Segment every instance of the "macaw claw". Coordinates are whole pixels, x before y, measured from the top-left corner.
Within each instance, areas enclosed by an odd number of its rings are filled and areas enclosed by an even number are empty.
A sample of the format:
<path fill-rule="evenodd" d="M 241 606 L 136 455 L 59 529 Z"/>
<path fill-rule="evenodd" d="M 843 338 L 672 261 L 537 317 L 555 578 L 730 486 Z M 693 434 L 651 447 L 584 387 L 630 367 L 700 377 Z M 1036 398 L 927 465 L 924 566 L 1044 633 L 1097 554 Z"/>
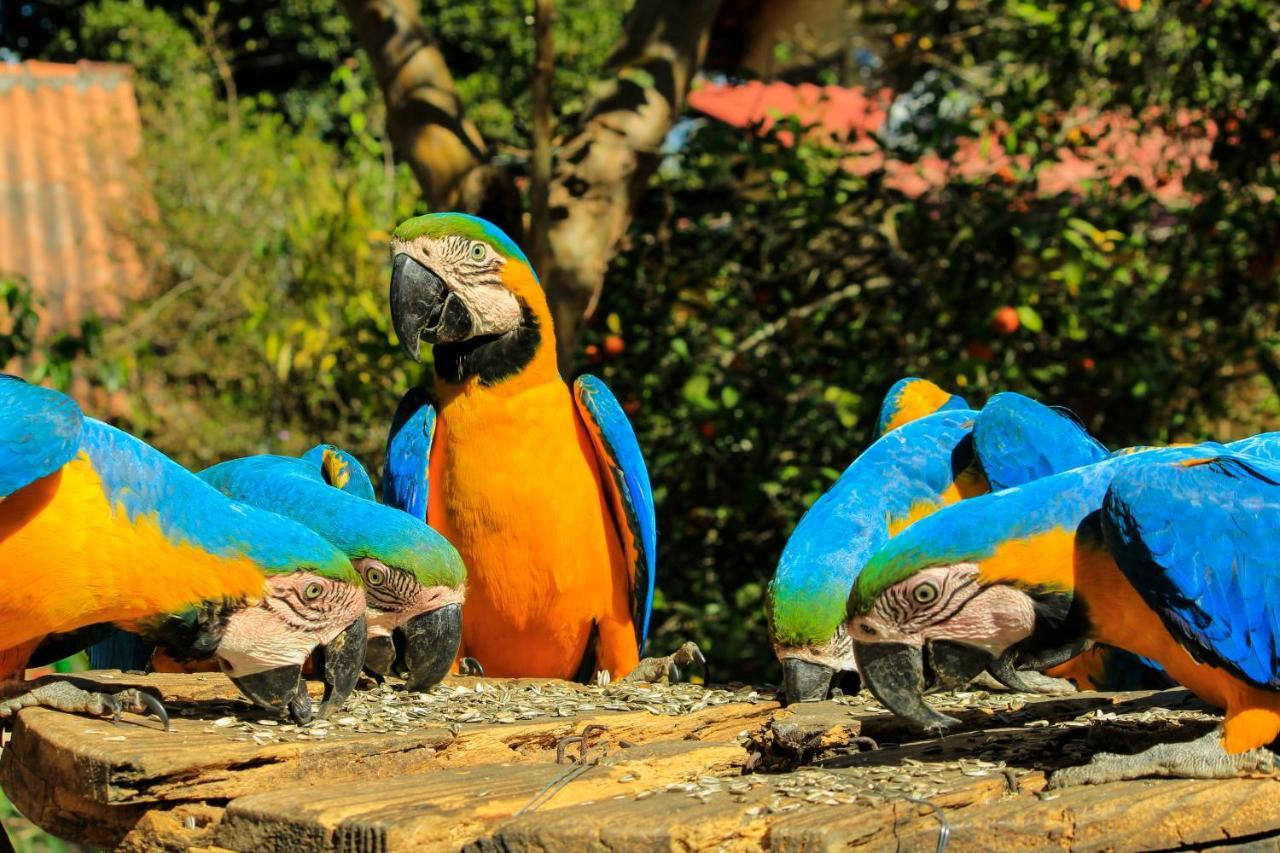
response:
<path fill-rule="evenodd" d="M 59 680 L 45 683 L 0 703 L 0 719 L 10 718 L 23 708 L 32 707 L 44 707 L 69 713 L 102 716 L 109 713 L 117 725 L 123 712 L 155 716 L 162 722 L 165 732 L 170 730 L 170 719 L 164 706 L 155 696 L 134 688 L 130 688 L 114 693 L 98 692 L 87 690 L 69 681 Z"/>
<path fill-rule="evenodd" d="M 706 658 L 695 643 L 687 641 L 673 654 L 663 657 L 642 659 L 621 681 L 644 681 L 654 683 L 678 683 L 681 677 L 681 668 L 696 665 L 702 670 L 704 684 L 709 683 L 709 668 Z"/>
<path fill-rule="evenodd" d="M 485 673 L 483 667 L 479 661 L 472 657 L 466 656 L 461 659 L 459 663 L 459 675 L 479 677 L 484 677 Z"/>
<path fill-rule="evenodd" d="M 1162 743 L 1139 753 L 1128 755 L 1097 753 L 1088 764 L 1058 770 L 1050 776 L 1047 788 L 1051 790 L 1082 784 L 1099 784 L 1153 777 L 1194 779 L 1275 778 L 1278 770 L 1277 755 L 1264 747 L 1237 754 L 1228 754 L 1222 744 L 1222 728 L 1218 727 L 1203 736 L 1188 742 Z"/>

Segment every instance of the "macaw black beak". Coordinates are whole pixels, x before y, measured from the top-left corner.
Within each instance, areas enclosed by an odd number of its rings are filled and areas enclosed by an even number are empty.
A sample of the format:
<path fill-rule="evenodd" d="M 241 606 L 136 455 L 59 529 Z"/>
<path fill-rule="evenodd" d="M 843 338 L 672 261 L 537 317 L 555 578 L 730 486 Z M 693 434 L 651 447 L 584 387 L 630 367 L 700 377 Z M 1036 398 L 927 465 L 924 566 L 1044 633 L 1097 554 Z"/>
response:
<path fill-rule="evenodd" d="M 457 342 L 470 337 L 474 323 L 470 311 L 457 295 L 448 291 L 442 278 L 404 252 L 394 256 L 390 290 L 391 311 L 393 326 L 402 346 L 408 355 L 416 361 L 420 359 L 420 342 L 424 340 L 432 344 Z"/>
<path fill-rule="evenodd" d="M 835 671 L 832 667 L 806 660 L 788 657 L 783 659 L 783 682 L 786 704 L 821 701 L 826 700 Z"/>
<path fill-rule="evenodd" d="M 397 653 L 395 642 L 391 635 L 368 638 L 365 657 L 364 668 L 371 673 L 381 676 L 385 676 L 391 674 Z"/>
<path fill-rule="evenodd" d="M 405 639 L 404 659 L 408 674 L 405 689 L 416 692 L 428 690 L 441 682 L 448 672 L 458 652 L 462 634 L 462 613 L 460 604 L 453 603 L 415 617 L 399 628 Z"/>
<path fill-rule="evenodd" d="M 933 683 L 929 686 L 947 690 L 961 688 L 967 685 L 973 678 L 993 665 L 996 659 L 989 651 L 969 644 L 944 640 L 928 642 L 928 663 L 933 676 Z"/>
<path fill-rule="evenodd" d="M 232 676 L 231 680 L 244 695 L 257 705 L 282 716 L 287 712 L 294 723 L 303 724 L 310 722 L 313 716 L 311 702 L 303 680 L 301 665 L 288 665 L 250 675 L 238 677 Z"/>
<path fill-rule="evenodd" d="M 317 670 L 323 674 L 324 694 L 318 715 L 323 718 L 341 708 L 354 690 L 365 661 L 367 634 L 366 615 L 362 614 L 328 644 L 320 646 L 317 652 Z"/>
<path fill-rule="evenodd" d="M 937 685 L 952 686 L 967 682 L 990 664 L 994 658 L 987 651 L 968 645 L 943 641 L 930 643 L 929 653 L 932 684 L 925 680 L 924 647 L 897 643 L 854 643 L 855 660 L 860 674 L 873 695 L 894 714 L 927 731 L 942 732 L 959 725 L 961 721 L 931 709 L 923 700 L 925 689 Z"/>

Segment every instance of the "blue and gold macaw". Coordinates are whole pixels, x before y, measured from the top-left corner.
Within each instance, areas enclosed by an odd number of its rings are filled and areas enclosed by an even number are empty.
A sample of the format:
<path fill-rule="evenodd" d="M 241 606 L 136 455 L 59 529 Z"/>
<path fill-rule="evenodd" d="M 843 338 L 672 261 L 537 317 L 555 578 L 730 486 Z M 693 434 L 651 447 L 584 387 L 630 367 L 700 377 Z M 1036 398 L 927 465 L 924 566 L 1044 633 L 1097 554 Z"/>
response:
<path fill-rule="evenodd" d="M 492 675 L 588 678 L 605 669 L 616 679 L 635 669 L 647 637 L 656 565 L 656 523 L 648 475 L 636 437 L 615 398 L 600 380 L 584 375 L 570 387 L 561 378 L 556 361 L 554 327 L 543 289 L 521 248 L 491 222 L 462 214 L 442 212 L 407 220 L 394 231 L 392 243 L 391 315 L 402 346 L 416 360 L 422 340 L 432 344 L 438 409 L 427 412 L 421 390 L 403 404 L 389 442 L 383 490 L 387 501 L 424 519 L 457 547 L 468 569 L 468 595 L 464 606 L 463 649 Z"/>
<path fill-rule="evenodd" d="M 836 672 L 856 672 L 851 645 L 843 630 L 847 592 L 869 558 L 886 540 L 915 521 L 962 498 L 986 493 L 998 481 L 1001 488 L 1095 461 L 1107 451 L 1070 416 L 1016 393 L 996 394 L 979 413 L 960 406 L 964 401 L 924 379 L 908 378 L 895 383 L 881 406 L 879 421 L 883 437 L 851 464 L 834 486 L 807 512 L 789 539 L 765 599 L 772 642 L 783 667 L 784 692 L 788 702 L 824 699 Z M 992 675 L 1010 688 L 1033 692 L 1037 687 L 1010 667 L 993 668 Z M 1106 662 L 1101 657 L 1077 663 L 1094 669 Z"/>
<path fill-rule="evenodd" d="M 331 444 L 318 444 L 299 457 L 318 471 L 328 485 L 360 498 L 370 501 L 376 500 L 374 487 L 366 469 L 360 461 L 352 454 Z"/>
<path fill-rule="evenodd" d="M 1070 410 L 1060 407 L 1050 407 L 1018 393 L 1002 392 L 992 396 L 983 407 L 974 427 L 974 444 L 992 491 L 1015 487 L 1044 477 L 1103 460 L 1110 455 L 1108 449 L 1090 434 Z"/>
<path fill-rule="evenodd" d="M 965 399 L 944 390 L 932 382 L 918 377 L 906 377 L 895 382 L 883 399 L 877 422 L 876 439 L 901 426 L 938 411 L 969 410 L 969 405 Z"/>
<path fill-rule="evenodd" d="M 1089 642 L 1102 642 L 1156 661 L 1175 680 L 1226 712 L 1222 732 L 1189 744 L 1162 745 L 1144 756 L 1108 757 L 1055 776 L 1055 784 L 1161 775 L 1231 775 L 1274 763 L 1274 757 L 1257 751 L 1280 735 L 1280 668 L 1275 627 L 1280 621 L 1280 558 L 1272 546 L 1280 534 L 1280 465 L 1265 457 L 1280 445 L 1280 433 L 1248 441 L 1256 456 L 1212 443 L 1131 453 L 959 504 L 920 521 L 881 548 L 860 575 L 850 594 L 848 627 L 861 673 L 876 696 L 897 714 L 926 728 L 950 728 L 956 721 L 929 708 L 920 698 L 927 687 L 960 685 L 1000 657 L 1052 658 Z"/>
<path fill-rule="evenodd" d="M 972 432 L 976 411 L 963 409 L 939 411 L 894 428 L 853 461 L 831 488 L 804 514 L 788 541 L 766 593 L 766 611 L 772 645 L 783 667 L 784 692 L 788 702 L 825 699 L 836 673 L 855 671 L 851 645 L 843 629 L 848 589 L 875 550 L 901 529 L 946 505 L 988 490 L 973 453 Z"/>
<path fill-rule="evenodd" d="M 148 445 L 104 423 L 85 417 L 68 397 L 9 377 L 0 377 L 0 678 L 20 679 L 31 655 L 45 637 L 112 622 L 186 658 L 214 658 L 244 693 L 263 707 L 290 712 L 297 721 L 311 718 L 311 705 L 300 676 L 302 664 L 319 646 L 324 655 L 326 698 L 322 714 L 341 704 L 353 689 L 364 659 L 364 600 L 360 577 L 343 554 L 305 527 L 276 515 L 231 501 Z M 56 681 L 0 704 L 0 718 L 32 703 L 98 713 L 112 701 Z"/>
<path fill-rule="evenodd" d="M 1016 392 L 1003 392 L 992 396 L 980 411 L 974 426 L 974 447 L 992 491 L 1015 487 L 1041 478 L 1098 462 L 1111 456 L 1107 448 L 1087 431 L 1075 414 L 1064 407 L 1048 406 Z M 1173 686 L 1157 665 L 1125 651 L 1095 644 L 1069 660 L 1044 670 L 1046 675 L 1069 680 L 1079 689 L 1112 690 L 1157 689 Z M 1009 659 L 1001 659 L 991 670 L 992 676 L 1010 688 L 1034 693 L 1036 685 L 1010 666 Z"/>
<path fill-rule="evenodd" d="M 440 682 L 451 667 L 461 641 L 466 572 L 458 552 L 447 540 L 420 520 L 374 501 L 368 475 L 354 456 L 324 444 L 298 459 L 271 455 L 252 456 L 221 463 L 201 472 L 200 477 L 234 500 L 273 511 L 306 525 L 346 554 L 364 580 L 367 601 L 368 647 L 365 667 L 378 676 L 389 674 L 397 657 L 397 637 L 407 676 L 407 689 L 421 692 Z"/>

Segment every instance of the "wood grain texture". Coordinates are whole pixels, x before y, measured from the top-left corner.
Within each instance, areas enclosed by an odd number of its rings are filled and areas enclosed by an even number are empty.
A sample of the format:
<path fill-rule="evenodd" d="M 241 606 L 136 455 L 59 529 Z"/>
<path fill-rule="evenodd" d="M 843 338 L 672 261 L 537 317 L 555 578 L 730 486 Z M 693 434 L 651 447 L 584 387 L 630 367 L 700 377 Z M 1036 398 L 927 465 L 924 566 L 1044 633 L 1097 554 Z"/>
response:
<path fill-rule="evenodd" d="M 19 713 L 11 742 L 0 755 L 0 782 L 21 810 L 47 830 L 76 841 L 119 850 L 280 851 L 304 850 L 385 853 L 402 850 L 540 851 L 566 849 L 685 850 L 933 850 L 942 812 L 950 829 L 949 851 L 1195 849 L 1245 841 L 1252 850 L 1279 849 L 1280 780 L 1138 781 L 1045 792 L 1046 772 L 1083 761 L 1098 749 L 1136 750 L 1156 741 L 1191 738 L 1214 724 L 1182 691 L 1000 698 L 956 711 L 967 727 L 942 739 L 923 739 L 874 705 L 808 704 L 784 709 L 769 701 L 731 703 L 671 716 L 641 711 L 587 711 L 575 717 L 541 717 L 508 724 L 420 724 L 400 733 L 369 733 L 335 724 L 324 739 L 259 744 L 243 738 L 237 723 L 215 727 L 210 721 L 223 713 L 259 719 L 221 676 L 90 674 L 91 679 L 155 690 L 175 713 L 173 733 L 133 716 L 122 725 L 34 708 Z M 607 728 L 588 739 L 588 755 L 599 761 L 531 810 L 525 808 L 575 766 L 556 763 L 556 746 L 591 722 Z M 927 784 L 929 806 L 906 799 L 911 784 Z M 485 690 L 543 683 L 487 679 Z"/>

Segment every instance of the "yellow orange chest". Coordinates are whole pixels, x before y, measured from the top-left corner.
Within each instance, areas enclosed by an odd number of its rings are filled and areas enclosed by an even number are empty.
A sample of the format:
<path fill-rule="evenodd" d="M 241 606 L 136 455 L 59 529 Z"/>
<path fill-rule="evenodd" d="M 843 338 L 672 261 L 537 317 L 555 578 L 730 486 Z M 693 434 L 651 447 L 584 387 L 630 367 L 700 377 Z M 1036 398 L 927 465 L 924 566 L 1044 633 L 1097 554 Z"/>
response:
<path fill-rule="evenodd" d="M 596 457 L 566 385 L 557 379 L 510 395 L 482 391 L 457 396 L 441 407 L 430 462 L 428 521 L 457 546 L 469 571 L 463 644 L 490 670 L 568 674 L 580 655 L 591 623 L 612 609 L 617 585 L 625 582 L 621 548 L 604 499 Z M 532 644 L 518 642 L 523 634 Z"/>
<path fill-rule="evenodd" d="M 245 557 L 220 557 L 187 543 L 176 543 L 167 538 L 153 516 L 140 516 L 131 521 L 124 509 L 110 506 L 99 476 L 83 454 L 53 474 L 35 482 L 0 501 L 0 649 L 9 649 L 40 636 L 105 621 L 126 622 L 177 610 L 190 603 L 220 596 L 258 598 L 263 591 L 263 573 Z"/>

